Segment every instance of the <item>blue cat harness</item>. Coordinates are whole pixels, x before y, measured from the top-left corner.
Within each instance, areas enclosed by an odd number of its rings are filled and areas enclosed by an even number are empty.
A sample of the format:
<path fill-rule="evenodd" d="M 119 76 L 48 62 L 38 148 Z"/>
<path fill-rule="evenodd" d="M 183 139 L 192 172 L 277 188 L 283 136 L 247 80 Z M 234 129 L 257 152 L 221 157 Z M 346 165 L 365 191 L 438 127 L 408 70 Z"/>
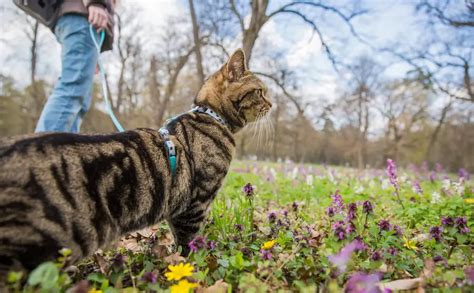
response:
<path fill-rule="evenodd" d="M 167 130 L 167 125 L 172 121 L 181 116 L 181 115 L 169 119 L 165 122 L 164 126 L 159 129 L 159 133 L 164 141 L 167 150 L 170 167 L 172 175 L 175 176 L 177 167 L 177 157 L 175 144 L 173 142 L 170 138 L 170 133 L 168 129 Z M 193 108 L 187 113 L 192 113 L 194 112 L 207 114 L 223 125 L 225 126 L 227 125 L 226 121 L 215 112 L 211 108 L 203 106 L 197 106 Z"/>

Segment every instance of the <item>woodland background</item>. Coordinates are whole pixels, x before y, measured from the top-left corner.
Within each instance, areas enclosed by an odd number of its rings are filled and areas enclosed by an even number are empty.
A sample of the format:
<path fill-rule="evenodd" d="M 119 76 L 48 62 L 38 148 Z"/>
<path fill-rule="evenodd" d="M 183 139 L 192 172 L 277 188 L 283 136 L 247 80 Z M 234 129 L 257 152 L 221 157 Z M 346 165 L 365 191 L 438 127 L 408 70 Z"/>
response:
<path fill-rule="evenodd" d="M 470 0 L 434 0 L 388 1 L 386 9 L 400 5 L 409 7 L 416 24 L 407 39 L 391 35 L 387 27 L 387 40 L 376 43 L 369 33 L 359 31 L 361 22 L 374 29 L 385 29 L 376 21 L 378 10 L 373 8 L 375 1 L 351 1 L 185 0 L 177 1 L 178 13 L 167 15 L 162 27 L 157 28 L 141 19 L 142 8 L 136 6 L 138 1 L 122 0 L 118 9 L 115 50 L 102 55 L 107 66 L 109 90 L 113 98 L 113 109 L 126 129 L 141 127 L 158 128 L 167 118 L 189 109 L 196 93 L 207 76 L 219 68 L 234 49 L 242 46 L 248 58 L 250 69 L 258 73 L 269 86 L 274 107 L 268 120 L 239 133 L 237 154 L 240 159 L 283 160 L 353 166 L 359 168 L 383 166 L 389 157 L 403 165 L 427 163 L 455 172 L 462 167 L 474 172 L 474 84 L 473 77 L 474 19 L 474 3 Z M 50 31 L 16 9 L 10 1 L 1 1 L 0 70 L 0 136 L 31 133 L 58 74 L 45 60 L 60 53 Z M 93 105 L 82 126 L 82 132 L 99 133 L 115 131 L 109 117 L 105 113 L 97 78 Z M 277 43 L 283 30 L 283 39 L 295 37 L 291 32 L 301 32 L 300 66 L 289 66 L 287 56 L 293 53 Z M 143 1 L 150 5 L 167 6 L 159 1 Z M 357 44 L 357 55 L 350 54 L 352 44 Z"/>

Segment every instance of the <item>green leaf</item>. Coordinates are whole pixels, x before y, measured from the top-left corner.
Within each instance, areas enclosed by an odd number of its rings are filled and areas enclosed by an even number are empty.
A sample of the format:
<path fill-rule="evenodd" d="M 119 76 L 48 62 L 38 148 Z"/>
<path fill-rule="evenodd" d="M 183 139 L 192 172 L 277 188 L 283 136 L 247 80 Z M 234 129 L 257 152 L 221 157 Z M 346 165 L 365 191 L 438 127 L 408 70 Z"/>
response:
<path fill-rule="evenodd" d="M 236 255 L 232 256 L 230 259 L 230 264 L 234 267 L 239 270 L 242 270 L 244 267 L 244 260 L 242 252 L 238 251 Z"/>
<path fill-rule="evenodd" d="M 467 236 L 463 234 L 457 234 L 456 237 L 458 243 L 460 244 L 464 244 L 467 240 Z"/>
<path fill-rule="evenodd" d="M 106 280 L 105 276 L 101 275 L 103 274 L 95 273 L 90 274 L 87 278 L 90 281 L 98 283 L 102 283 L 105 279 Z"/>
<path fill-rule="evenodd" d="M 229 261 L 225 259 L 220 259 L 217 261 L 222 267 L 227 268 L 229 265 Z"/>
<path fill-rule="evenodd" d="M 59 271 L 55 264 L 51 262 L 46 262 L 37 267 L 30 275 L 28 279 L 28 284 L 32 286 L 41 285 L 42 288 L 47 289 L 53 288 L 56 284 L 59 278 Z"/>

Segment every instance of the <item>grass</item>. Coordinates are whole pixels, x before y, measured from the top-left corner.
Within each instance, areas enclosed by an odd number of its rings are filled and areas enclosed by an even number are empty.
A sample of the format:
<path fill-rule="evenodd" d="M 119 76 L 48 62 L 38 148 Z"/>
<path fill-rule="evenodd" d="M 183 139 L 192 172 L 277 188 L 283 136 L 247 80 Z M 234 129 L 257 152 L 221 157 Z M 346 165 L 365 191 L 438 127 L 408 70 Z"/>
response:
<path fill-rule="evenodd" d="M 414 290 L 421 286 L 427 289 L 448 288 L 453 291 L 473 290 L 474 206 L 467 199 L 473 197 L 473 182 L 454 175 L 414 168 L 397 175 L 402 208 L 384 170 L 369 170 L 359 171 L 347 168 L 306 165 L 236 162 L 212 206 L 209 217 L 198 238 L 193 243 L 195 251 L 186 259 L 173 252 L 171 236 L 164 223 L 128 236 L 116 248 L 100 253 L 74 267 L 65 268 L 70 251 L 62 250 L 63 256 L 54 263 L 45 263 L 28 276 L 12 272 L 9 277 L 11 290 L 31 292 L 41 288 L 46 291 L 66 291 L 69 287 L 81 292 L 136 292 L 140 291 L 183 292 L 194 286 L 198 292 L 226 292 L 234 291 L 257 292 L 314 292 L 318 290 L 337 292 L 344 290 L 355 292 L 381 292 L 384 288 L 401 289 L 401 285 Z M 180 263 L 190 263 L 193 268 L 192 275 L 169 280 L 164 275 Z M 249 183 L 246 194 L 242 188 Z M 418 183 L 422 190 L 413 187 Z M 374 210 L 367 207 L 369 201 Z"/>

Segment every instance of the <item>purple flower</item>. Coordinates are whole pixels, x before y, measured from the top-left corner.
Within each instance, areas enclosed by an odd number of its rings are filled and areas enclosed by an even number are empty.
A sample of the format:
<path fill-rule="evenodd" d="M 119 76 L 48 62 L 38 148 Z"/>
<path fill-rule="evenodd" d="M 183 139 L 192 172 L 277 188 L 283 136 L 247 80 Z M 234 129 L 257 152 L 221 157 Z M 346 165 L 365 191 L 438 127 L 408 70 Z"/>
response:
<path fill-rule="evenodd" d="M 295 201 L 294 203 L 293 201 L 292 208 L 295 212 L 296 211 L 297 211 L 299 206 L 298 202 Z"/>
<path fill-rule="evenodd" d="M 243 232 L 243 228 L 244 228 L 242 224 L 236 224 L 233 226 L 237 229 L 236 230 L 241 232 L 242 230 Z"/>
<path fill-rule="evenodd" d="M 143 275 L 142 280 L 149 283 L 155 284 L 157 281 L 157 274 L 153 272 L 145 272 Z"/>
<path fill-rule="evenodd" d="M 326 211 L 326 212 L 329 217 L 333 217 L 335 213 L 334 208 L 331 206 L 327 208 Z"/>
<path fill-rule="evenodd" d="M 342 221 L 338 221 L 334 223 L 332 227 L 334 232 L 334 235 L 340 240 L 346 239 L 345 238 L 345 233 L 344 222 Z"/>
<path fill-rule="evenodd" d="M 470 175 L 464 168 L 460 168 L 458 174 L 459 178 L 464 180 L 467 181 L 470 179 Z"/>
<path fill-rule="evenodd" d="M 282 209 L 282 215 L 285 217 L 289 216 L 288 215 L 288 210 L 284 209 L 283 211 Z"/>
<path fill-rule="evenodd" d="M 245 247 L 241 248 L 240 250 L 245 256 L 249 256 L 251 254 L 251 250 L 249 248 Z"/>
<path fill-rule="evenodd" d="M 207 242 L 207 245 L 208 249 L 213 250 L 215 249 L 216 245 L 214 241 L 210 240 Z"/>
<path fill-rule="evenodd" d="M 437 255 L 433 257 L 433 261 L 435 262 L 439 262 L 444 260 L 444 258 L 442 256 L 438 255 Z"/>
<path fill-rule="evenodd" d="M 190 241 L 188 245 L 190 249 L 193 253 L 195 253 L 200 249 L 206 248 L 207 245 L 206 240 L 203 236 L 197 236 L 192 240 Z"/>
<path fill-rule="evenodd" d="M 458 228 L 458 232 L 461 234 L 468 234 L 470 231 L 470 229 L 466 226 L 462 227 L 460 227 Z"/>
<path fill-rule="evenodd" d="M 422 194 L 423 192 L 422 188 L 421 187 L 419 181 L 414 181 L 413 184 L 413 188 L 414 192 L 418 194 Z"/>
<path fill-rule="evenodd" d="M 328 260 L 335 266 L 337 267 L 339 272 L 341 272 L 341 273 L 345 271 L 347 267 L 347 265 L 354 251 L 359 251 L 365 249 L 365 247 L 364 243 L 358 240 L 354 240 L 342 248 L 338 254 L 328 256 Z"/>
<path fill-rule="evenodd" d="M 396 236 L 401 236 L 403 235 L 403 231 L 402 230 L 398 225 L 394 225 L 394 228 L 393 226 L 395 233 Z"/>
<path fill-rule="evenodd" d="M 441 219 L 441 224 L 444 226 L 453 226 L 454 224 L 454 219 L 452 217 L 448 216 L 443 216 Z"/>
<path fill-rule="evenodd" d="M 371 260 L 373 261 L 377 261 L 381 260 L 382 256 L 381 258 L 381 255 L 379 251 L 374 251 L 371 256 Z"/>
<path fill-rule="evenodd" d="M 467 226 L 467 222 L 466 217 L 457 217 L 455 220 L 455 225 L 457 228 L 459 233 L 462 234 L 466 234 L 470 232 L 470 230 Z"/>
<path fill-rule="evenodd" d="M 353 223 L 352 222 L 348 222 L 346 225 L 346 229 L 345 230 L 347 234 L 350 234 L 354 232 L 355 230 L 356 232 L 356 229 Z"/>
<path fill-rule="evenodd" d="M 378 293 L 382 291 L 378 288 L 378 283 L 381 279 L 381 275 L 376 273 L 374 274 L 366 274 L 357 272 L 352 274 L 345 286 L 345 292 L 356 293 Z"/>
<path fill-rule="evenodd" d="M 332 204 L 335 209 L 335 211 L 341 213 L 344 208 L 344 205 L 342 197 L 339 193 L 339 191 L 338 189 L 334 195 L 332 195 L 333 202 L 332 203 Z"/>
<path fill-rule="evenodd" d="M 390 159 L 387 159 L 387 167 L 386 171 L 389 178 L 390 182 L 394 187 L 397 191 L 399 188 L 397 177 L 397 169 L 396 165 L 394 161 Z"/>
<path fill-rule="evenodd" d="M 277 217 L 275 212 L 270 212 L 267 217 L 270 223 L 274 223 Z"/>
<path fill-rule="evenodd" d="M 261 249 L 260 252 L 263 260 L 271 260 L 273 256 L 270 250 Z"/>
<path fill-rule="evenodd" d="M 466 217 L 457 217 L 455 220 L 455 225 L 456 227 L 463 226 L 467 225 L 467 222 Z"/>
<path fill-rule="evenodd" d="M 435 227 L 431 227 L 429 231 L 432 238 L 436 240 L 437 242 L 441 241 L 443 229 L 442 228 L 438 226 L 433 226 Z"/>
<path fill-rule="evenodd" d="M 348 206 L 347 221 L 350 221 L 357 217 L 357 207 L 356 203 L 350 203 Z"/>
<path fill-rule="evenodd" d="M 383 219 L 379 221 L 378 225 L 381 230 L 389 231 L 391 229 L 391 225 L 389 221 L 384 219 Z"/>
<path fill-rule="evenodd" d="M 112 260 L 112 266 L 117 267 L 115 268 L 120 268 L 124 266 L 125 262 L 124 254 L 123 256 L 121 253 L 116 253 Z"/>
<path fill-rule="evenodd" d="M 390 255 L 395 256 L 398 254 L 398 250 L 396 248 L 392 247 L 391 247 L 387 249 L 387 251 Z"/>
<path fill-rule="evenodd" d="M 470 267 L 465 268 L 464 273 L 465 271 L 466 282 L 471 285 L 474 285 L 474 266 L 470 266 Z"/>
<path fill-rule="evenodd" d="M 436 163 L 435 165 L 435 169 L 437 173 L 442 173 L 443 171 L 443 167 L 440 163 Z"/>
<path fill-rule="evenodd" d="M 369 214 L 373 212 L 373 207 L 370 201 L 366 200 L 368 201 L 364 201 L 363 205 L 363 209 L 364 213 Z"/>
<path fill-rule="evenodd" d="M 243 188 L 243 191 L 247 197 L 252 197 L 254 194 L 255 189 L 254 186 L 251 185 L 251 183 L 247 183 Z"/>

